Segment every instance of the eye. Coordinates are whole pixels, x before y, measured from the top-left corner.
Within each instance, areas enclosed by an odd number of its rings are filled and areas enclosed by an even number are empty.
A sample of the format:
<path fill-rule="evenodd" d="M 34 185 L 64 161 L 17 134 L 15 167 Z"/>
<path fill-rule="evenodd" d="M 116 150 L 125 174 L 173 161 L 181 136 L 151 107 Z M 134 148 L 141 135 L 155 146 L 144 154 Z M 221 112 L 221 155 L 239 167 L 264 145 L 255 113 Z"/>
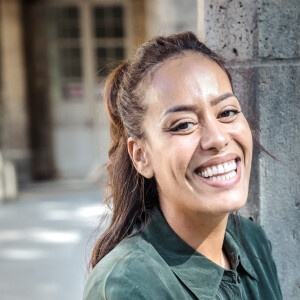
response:
<path fill-rule="evenodd" d="M 218 119 L 223 119 L 225 121 L 229 121 L 234 120 L 241 111 L 240 111 L 236 109 L 227 109 L 220 113 L 220 116 L 219 114 Z"/>
<path fill-rule="evenodd" d="M 191 130 L 189 129 L 192 129 L 195 125 L 196 127 L 196 124 L 192 122 L 189 122 L 185 121 L 187 122 L 182 122 L 176 125 L 169 130 L 172 132 L 186 132 Z"/>

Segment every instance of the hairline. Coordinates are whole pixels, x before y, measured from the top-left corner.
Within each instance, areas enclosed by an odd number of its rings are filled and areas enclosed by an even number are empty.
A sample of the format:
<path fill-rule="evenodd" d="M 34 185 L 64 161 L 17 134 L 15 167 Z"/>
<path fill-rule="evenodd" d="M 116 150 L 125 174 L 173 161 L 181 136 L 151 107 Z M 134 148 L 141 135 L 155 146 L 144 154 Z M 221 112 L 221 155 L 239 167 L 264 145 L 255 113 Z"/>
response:
<path fill-rule="evenodd" d="M 193 49 L 184 49 L 179 52 L 169 56 L 164 59 L 148 70 L 145 76 L 140 81 L 136 89 L 137 92 L 140 93 L 141 101 L 143 102 L 144 108 L 144 116 L 145 116 L 148 110 L 148 105 L 147 105 L 145 100 L 146 100 L 147 89 L 145 89 L 142 93 L 143 87 L 145 87 L 148 83 L 148 87 L 150 87 L 153 83 L 154 76 L 158 70 L 162 68 L 164 65 L 170 61 L 175 60 L 181 57 L 193 54 L 197 54 L 208 59 L 213 62 L 217 64 L 227 76 L 232 87 L 231 81 L 226 71 L 225 67 L 225 65 L 223 69 L 220 64 L 215 60 L 208 55 L 206 54 Z M 142 140 L 146 140 L 146 133 L 144 129 L 142 127 L 142 137 L 138 138 L 139 137 L 134 137 Z M 141 126 L 142 124 L 143 126 L 143 120 L 142 122 Z"/>

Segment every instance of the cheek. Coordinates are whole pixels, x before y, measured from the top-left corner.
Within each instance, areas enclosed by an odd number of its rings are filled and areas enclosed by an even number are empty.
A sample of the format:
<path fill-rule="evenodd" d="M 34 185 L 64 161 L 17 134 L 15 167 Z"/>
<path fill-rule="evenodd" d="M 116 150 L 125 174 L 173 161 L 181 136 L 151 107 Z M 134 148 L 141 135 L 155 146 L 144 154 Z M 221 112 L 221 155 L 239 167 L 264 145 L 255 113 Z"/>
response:
<path fill-rule="evenodd" d="M 233 134 L 234 138 L 240 145 L 245 155 L 247 155 L 246 159 L 250 159 L 251 161 L 252 155 L 252 148 L 253 144 L 252 140 L 252 136 L 250 128 L 246 119 L 243 117 L 239 122 L 235 124 Z"/>
<path fill-rule="evenodd" d="M 158 177 L 163 178 L 167 173 L 169 177 L 171 174 L 173 178 L 183 177 L 188 166 L 194 151 L 195 151 L 195 137 L 193 140 L 190 136 L 186 135 L 187 136 L 172 136 L 165 139 L 161 142 L 155 144 L 155 148 L 152 149 L 152 160 L 154 171 Z"/>
<path fill-rule="evenodd" d="M 242 134 L 243 140 L 245 147 L 249 153 L 250 155 L 250 159 L 252 158 L 253 140 L 251 131 L 247 121 L 246 122 L 246 118 L 245 120 L 244 131 Z"/>

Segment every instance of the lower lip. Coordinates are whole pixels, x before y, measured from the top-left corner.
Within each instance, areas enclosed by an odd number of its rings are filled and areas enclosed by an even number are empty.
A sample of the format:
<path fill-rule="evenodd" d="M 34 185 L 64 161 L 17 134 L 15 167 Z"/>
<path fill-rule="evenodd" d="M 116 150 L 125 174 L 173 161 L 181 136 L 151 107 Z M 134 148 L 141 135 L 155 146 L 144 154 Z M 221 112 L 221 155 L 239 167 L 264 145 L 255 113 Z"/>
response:
<path fill-rule="evenodd" d="M 214 180 L 205 178 L 196 174 L 199 179 L 206 184 L 215 187 L 227 188 L 233 186 L 239 182 L 241 177 L 241 162 L 239 159 L 236 163 L 237 165 L 236 174 L 233 178 L 222 180 Z"/>

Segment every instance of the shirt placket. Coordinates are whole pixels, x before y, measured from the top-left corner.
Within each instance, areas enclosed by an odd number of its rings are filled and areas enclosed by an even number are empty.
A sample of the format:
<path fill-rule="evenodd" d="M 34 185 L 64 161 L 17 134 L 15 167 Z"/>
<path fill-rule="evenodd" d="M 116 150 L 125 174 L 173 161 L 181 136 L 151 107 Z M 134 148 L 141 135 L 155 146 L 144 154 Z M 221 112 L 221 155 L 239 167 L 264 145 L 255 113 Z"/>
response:
<path fill-rule="evenodd" d="M 241 299 L 241 291 L 240 287 L 241 283 L 241 279 L 237 271 L 235 270 L 224 270 L 224 274 L 222 279 L 223 291 L 222 296 L 218 298 L 221 299 Z"/>

